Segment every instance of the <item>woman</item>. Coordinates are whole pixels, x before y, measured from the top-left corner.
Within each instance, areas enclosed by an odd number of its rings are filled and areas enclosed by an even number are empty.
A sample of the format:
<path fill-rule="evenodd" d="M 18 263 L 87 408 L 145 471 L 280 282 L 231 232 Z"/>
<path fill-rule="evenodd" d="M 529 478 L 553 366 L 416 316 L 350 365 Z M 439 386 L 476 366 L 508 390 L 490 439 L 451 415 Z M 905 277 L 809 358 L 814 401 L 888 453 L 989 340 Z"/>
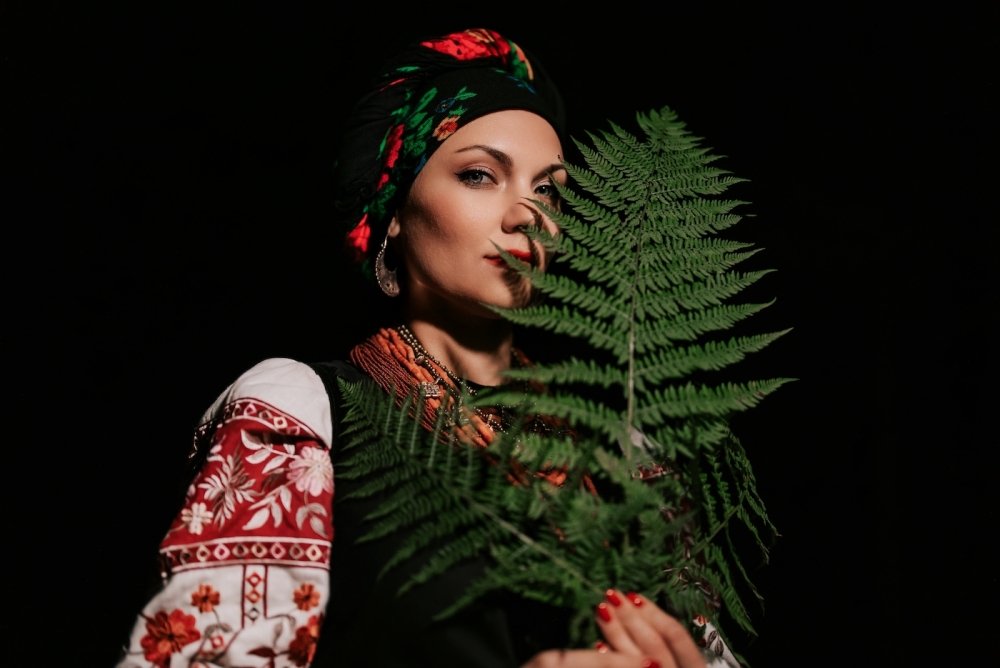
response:
<path fill-rule="evenodd" d="M 463 590 L 481 564 L 450 572 L 429 591 L 396 597 L 403 573 L 377 581 L 374 575 L 398 542 L 354 545 L 362 510 L 332 504 L 350 485 L 337 480 L 336 386 L 329 367 L 288 359 L 266 359 L 241 375 L 209 408 L 197 433 L 200 463 L 184 504 L 162 543 L 163 585 L 140 613 L 119 666 L 179 665 L 498 666 L 704 666 L 723 657 L 704 654 L 682 624 L 641 595 L 611 590 L 594 615 L 603 637 L 594 648 L 563 650 L 552 611 L 520 601 L 489 599 L 440 624 L 429 620 L 435 610 Z M 468 387 L 499 385 L 510 365 L 527 362 L 514 345 L 512 327 L 486 306 L 521 306 L 531 299 L 530 287 L 501 257 L 499 248 L 544 271 L 550 258 L 523 231 L 535 226 L 558 231 L 533 201 L 559 206 L 554 182 L 563 183 L 563 103 L 542 69 L 515 44 L 494 31 L 476 28 L 422 41 L 390 61 L 374 88 L 355 109 L 338 166 L 339 210 L 348 222 L 347 246 L 360 267 L 399 308 L 397 316 L 351 350 L 349 363 L 334 367 L 340 376 L 372 379 L 390 393 L 418 388 L 433 408 Z M 504 416 L 483 410 L 467 425 L 470 443 L 489 442 Z"/>

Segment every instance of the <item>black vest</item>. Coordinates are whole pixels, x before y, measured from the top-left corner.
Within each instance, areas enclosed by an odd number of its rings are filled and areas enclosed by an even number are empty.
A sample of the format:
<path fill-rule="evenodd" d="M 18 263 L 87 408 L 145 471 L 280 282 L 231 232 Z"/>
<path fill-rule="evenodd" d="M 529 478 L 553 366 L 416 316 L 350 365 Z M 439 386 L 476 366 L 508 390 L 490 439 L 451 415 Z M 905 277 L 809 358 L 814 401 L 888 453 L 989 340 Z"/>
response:
<path fill-rule="evenodd" d="M 345 361 L 309 364 L 324 381 L 330 400 L 334 431 L 332 454 L 335 481 L 333 519 L 335 537 L 332 544 L 330 600 L 313 665 L 318 668 L 476 667 L 481 668 L 514 668 L 545 648 L 565 647 L 566 612 L 512 596 L 498 595 L 480 600 L 444 621 L 432 622 L 432 616 L 458 597 L 484 571 L 485 559 L 472 560 L 399 596 L 398 590 L 430 554 L 415 557 L 378 581 L 376 575 L 407 537 L 404 533 L 356 545 L 355 540 L 365 532 L 361 519 L 382 501 L 378 497 L 340 501 L 360 482 L 335 478 L 340 455 L 338 446 L 338 413 L 342 411 L 337 377 L 372 382 L 364 373 Z"/>

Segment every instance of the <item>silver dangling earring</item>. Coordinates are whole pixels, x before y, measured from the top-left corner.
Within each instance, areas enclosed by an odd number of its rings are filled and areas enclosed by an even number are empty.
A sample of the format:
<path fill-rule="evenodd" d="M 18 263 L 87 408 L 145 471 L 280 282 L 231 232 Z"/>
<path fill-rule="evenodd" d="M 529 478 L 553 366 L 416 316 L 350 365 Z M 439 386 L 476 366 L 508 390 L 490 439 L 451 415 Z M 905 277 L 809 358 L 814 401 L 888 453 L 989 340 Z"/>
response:
<path fill-rule="evenodd" d="M 396 270 L 390 270 L 385 263 L 385 253 L 389 237 L 387 233 L 382 245 L 376 256 L 374 270 L 376 279 L 379 286 L 383 293 L 389 297 L 395 297 L 399 295 L 400 291 Z"/>

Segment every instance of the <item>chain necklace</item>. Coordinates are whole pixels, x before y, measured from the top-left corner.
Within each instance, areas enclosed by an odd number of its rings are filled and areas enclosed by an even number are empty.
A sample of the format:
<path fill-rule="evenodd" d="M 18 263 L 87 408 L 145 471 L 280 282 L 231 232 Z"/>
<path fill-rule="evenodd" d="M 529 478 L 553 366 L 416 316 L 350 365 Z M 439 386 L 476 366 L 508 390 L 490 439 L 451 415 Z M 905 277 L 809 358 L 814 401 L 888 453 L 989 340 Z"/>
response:
<path fill-rule="evenodd" d="M 462 393 L 467 391 L 470 396 L 476 396 L 478 389 L 472 383 L 461 378 L 428 351 L 423 346 L 412 332 L 404 323 L 395 328 L 400 336 L 413 350 L 415 354 L 414 361 L 429 371 L 436 379 L 437 383 L 421 383 L 420 388 L 424 396 L 436 397 L 440 395 L 440 390 L 442 386 L 456 397 L 460 408 L 462 404 Z M 496 431 L 506 431 L 509 420 L 506 406 L 499 405 L 493 408 L 475 407 L 474 412 Z M 438 368 L 444 372 L 450 382 L 446 382 L 438 372 Z"/>
<path fill-rule="evenodd" d="M 401 337 L 416 353 L 414 361 L 429 370 L 439 381 L 443 381 L 434 367 L 426 363 L 428 360 L 434 363 L 438 367 L 445 372 L 451 382 L 457 387 L 464 388 L 469 391 L 470 395 L 475 395 L 476 391 L 427 350 L 423 346 L 412 332 L 405 324 L 401 324 L 396 328 Z"/>

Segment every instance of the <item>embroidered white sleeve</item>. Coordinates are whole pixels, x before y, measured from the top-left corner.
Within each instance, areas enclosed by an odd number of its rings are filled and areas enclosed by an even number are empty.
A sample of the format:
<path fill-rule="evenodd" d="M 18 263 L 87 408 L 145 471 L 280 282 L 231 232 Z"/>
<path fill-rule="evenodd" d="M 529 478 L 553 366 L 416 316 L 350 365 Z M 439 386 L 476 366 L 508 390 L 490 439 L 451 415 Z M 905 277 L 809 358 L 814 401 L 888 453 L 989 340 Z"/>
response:
<path fill-rule="evenodd" d="M 333 531 L 332 505 L 334 482 L 329 450 L 332 433 L 330 406 L 324 384 L 309 366 L 291 359 L 275 358 L 263 361 L 244 373 L 220 395 L 203 418 L 201 442 L 209 450 L 159 548 L 165 574 L 162 589 L 143 605 L 118 665 L 122 668 L 238 666 L 247 668 L 308 667 L 318 640 L 329 593 L 329 558 Z"/>
<path fill-rule="evenodd" d="M 282 411 L 293 415 L 300 420 L 310 429 L 329 447 L 332 437 L 332 422 L 330 405 L 322 379 L 307 365 L 291 358 L 268 358 L 248 369 L 223 391 L 202 417 L 203 424 L 209 422 L 219 415 L 223 408 L 238 399 L 253 398 L 269 404 Z"/>
<path fill-rule="evenodd" d="M 707 668 L 742 668 L 740 664 L 713 624 L 702 618 L 695 623 L 703 627 L 704 632 L 702 637 L 705 644 L 704 654 L 707 662 Z"/>

